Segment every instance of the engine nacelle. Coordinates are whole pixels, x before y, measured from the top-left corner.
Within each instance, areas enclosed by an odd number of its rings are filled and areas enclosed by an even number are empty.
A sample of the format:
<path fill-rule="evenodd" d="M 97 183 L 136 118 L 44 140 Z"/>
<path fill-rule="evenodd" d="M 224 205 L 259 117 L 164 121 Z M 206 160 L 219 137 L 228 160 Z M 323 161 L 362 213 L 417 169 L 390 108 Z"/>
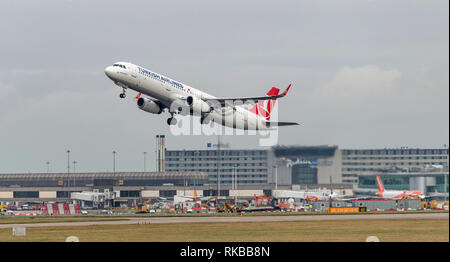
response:
<path fill-rule="evenodd" d="M 188 104 L 188 105 L 192 107 L 192 111 L 199 113 L 210 113 L 211 111 L 211 107 L 209 104 L 202 100 L 192 96 L 188 96 L 186 100 Z"/>
<path fill-rule="evenodd" d="M 137 101 L 137 104 L 138 108 L 147 112 L 155 114 L 159 114 L 162 112 L 162 108 L 156 103 L 154 101 L 144 97 L 140 97 Z"/>

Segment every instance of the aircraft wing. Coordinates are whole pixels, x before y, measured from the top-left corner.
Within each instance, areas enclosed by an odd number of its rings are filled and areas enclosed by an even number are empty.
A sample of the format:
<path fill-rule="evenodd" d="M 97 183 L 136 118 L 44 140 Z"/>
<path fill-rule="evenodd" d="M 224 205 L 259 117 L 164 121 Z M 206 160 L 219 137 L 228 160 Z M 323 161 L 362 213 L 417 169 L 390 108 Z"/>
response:
<path fill-rule="evenodd" d="M 339 198 L 339 200 L 349 201 L 366 200 L 373 200 L 384 199 L 379 197 L 373 196 L 361 196 L 361 197 L 345 198 Z"/>
<path fill-rule="evenodd" d="M 210 102 L 215 103 L 213 102 L 218 102 L 220 103 L 222 107 L 226 107 L 228 103 L 231 107 L 235 101 L 242 101 L 244 104 L 248 101 L 253 101 L 268 100 L 280 98 L 286 96 L 286 95 L 289 90 L 291 86 L 291 83 L 284 92 L 280 94 L 271 96 L 250 97 L 228 98 L 218 98 L 202 99 L 206 102 Z"/>
<path fill-rule="evenodd" d="M 299 123 L 293 122 L 265 122 L 267 128 L 268 127 L 281 126 L 285 126 L 300 125 Z"/>

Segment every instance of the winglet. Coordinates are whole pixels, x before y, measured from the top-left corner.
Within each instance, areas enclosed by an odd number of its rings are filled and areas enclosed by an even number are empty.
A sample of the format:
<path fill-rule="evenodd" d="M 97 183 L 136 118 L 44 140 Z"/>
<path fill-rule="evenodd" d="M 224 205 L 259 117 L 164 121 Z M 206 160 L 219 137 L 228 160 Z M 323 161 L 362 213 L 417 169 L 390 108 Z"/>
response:
<path fill-rule="evenodd" d="M 288 92 L 291 86 L 291 84 L 289 84 L 289 85 L 285 91 L 283 92 L 283 96 L 285 96 Z"/>

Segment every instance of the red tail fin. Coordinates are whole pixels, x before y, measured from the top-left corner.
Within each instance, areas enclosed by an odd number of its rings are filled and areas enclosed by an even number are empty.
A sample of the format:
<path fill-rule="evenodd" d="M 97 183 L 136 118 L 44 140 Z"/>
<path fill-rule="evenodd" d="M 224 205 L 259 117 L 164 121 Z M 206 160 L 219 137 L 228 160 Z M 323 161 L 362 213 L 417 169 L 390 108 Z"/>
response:
<path fill-rule="evenodd" d="M 264 100 L 259 102 L 252 108 L 249 111 L 258 115 L 265 118 L 267 121 L 270 120 L 270 115 L 276 101 L 276 99 L 273 99 L 269 100 Z M 270 96 L 275 96 L 279 94 L 280 89 L 276 88 L 277 87 L 272 87 L 272 89 L 265 95 Z"/>
<path fill-rule="evenodd" d="M 381 180 L 380 176 L 376 176 L 377 183 L 378 189 L 380 193 L 385 191 L 384 187 Z"/>

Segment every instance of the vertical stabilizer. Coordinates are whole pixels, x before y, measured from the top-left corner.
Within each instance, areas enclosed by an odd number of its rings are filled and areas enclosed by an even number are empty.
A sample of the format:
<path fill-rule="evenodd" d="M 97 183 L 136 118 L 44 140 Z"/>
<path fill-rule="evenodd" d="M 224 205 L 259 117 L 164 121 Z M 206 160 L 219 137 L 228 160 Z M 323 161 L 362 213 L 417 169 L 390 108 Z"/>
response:
<path fill-rule="evenodd" d="M 377 183 L 378 189 L 379 192 L 377 193 L 383 193 L 385 190 L 381 180 L 380 176 L 376 176 Z"/>
<path fill-rule="evenodd" d="M 249 111 L 256 114 L 257 115 L 262 117 L 268 121 L 269 119 L 270 121 L 270 115 L 273 108 L 276 102 L 276 99 L 271 99 L 269 100 L 263 100 L 259 102 L 252 108 Z M 265 95 L 270 96 L 275 96 L 279 94 L 280 89 L 276 88 L 277 87 L 272 87 L 272 89 Z"/>

